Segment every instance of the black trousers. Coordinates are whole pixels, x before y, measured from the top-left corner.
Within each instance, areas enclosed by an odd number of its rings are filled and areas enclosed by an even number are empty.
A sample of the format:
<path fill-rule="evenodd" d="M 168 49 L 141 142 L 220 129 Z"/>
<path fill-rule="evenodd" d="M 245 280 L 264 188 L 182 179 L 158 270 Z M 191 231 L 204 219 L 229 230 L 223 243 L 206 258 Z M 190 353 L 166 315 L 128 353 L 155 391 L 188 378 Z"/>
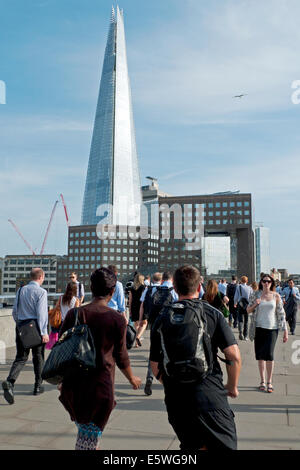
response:
<path fill-rule="evenodd" d="M 243 331 L 241 331 L 244 337 L 248 336 L 248 319 L 249 315 L 246 310 L 245 310 L 238 308 L 238 316 L 239 328 L 243 329 Z"/>
<path fill-rule="evenodd" d="M 42 384 L 42 379 L 41 375 L 44 363 L 44 358 L 45 344 L 42 344 L 33 348 L 24 348 L 16 330 L 16 346 L 17 350 L 16 357 L 13 363 L 7 380 L 13 384 L 14 384 L 19 375 L 28 359 L 29 354 L 31 349 L 34 369 L 35 379 L 35 384 Z"/>
<path fill-rule="evenodd" d="M 238 317 L 237 308 L 234 307 L 234 300 L 230 298 L 229 303 L 230 319 L 231 321 L 233 317 L 234 326 L 236 326 L 238 322 Z"/>
<path fill-rule="evenodd" d="M 295 331 L 297 319 L 297 308 L 294 308 L 292 312 L 288 318 L 287 320 L 290 328 L 291 333 L 294 333 Z"/>

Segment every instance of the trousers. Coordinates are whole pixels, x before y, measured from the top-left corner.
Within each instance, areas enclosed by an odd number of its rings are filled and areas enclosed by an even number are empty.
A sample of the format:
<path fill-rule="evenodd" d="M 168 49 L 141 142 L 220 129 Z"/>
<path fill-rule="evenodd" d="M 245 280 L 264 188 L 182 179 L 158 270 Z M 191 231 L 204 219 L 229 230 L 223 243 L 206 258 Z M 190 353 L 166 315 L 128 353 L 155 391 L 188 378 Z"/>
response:
<path fill-rule="evenodd" d="M 29 354 L 31 349 L 32 353 L 32 359 L 34 368 L 35 380 L 35 384 L 42 384 L 42 378 L 41 376 L 44 363 L 44 358 L 45 344 L 40 345 L 33 348 L 24 348 L 22 343 L 16 330 L 16 346 L 17 350 L 16 357 L 13 363 L 8 376 L 7 380 L 13 384 L 14 384 L 23 368 L 28 359 Z"/>
<path fill-rule="evenodd" d="M 241 310 L 243 309 L 238 308 L 238 314 L 239 328 L 239 332 L 243 334 L 244 338 L 248 336 L 248 319 L 249 315 L 246 310 Z"/>

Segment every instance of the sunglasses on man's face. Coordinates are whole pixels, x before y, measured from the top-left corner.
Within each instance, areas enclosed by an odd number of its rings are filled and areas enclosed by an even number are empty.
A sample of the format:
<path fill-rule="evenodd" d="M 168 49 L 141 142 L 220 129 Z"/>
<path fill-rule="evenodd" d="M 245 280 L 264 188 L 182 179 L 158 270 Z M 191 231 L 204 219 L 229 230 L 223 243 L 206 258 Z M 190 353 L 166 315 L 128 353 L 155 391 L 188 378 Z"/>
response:
<path fill-rule="evenodd" d="M 272 283 L 272 281 L 270 280 L 262 280 L 262 283 Z"/>

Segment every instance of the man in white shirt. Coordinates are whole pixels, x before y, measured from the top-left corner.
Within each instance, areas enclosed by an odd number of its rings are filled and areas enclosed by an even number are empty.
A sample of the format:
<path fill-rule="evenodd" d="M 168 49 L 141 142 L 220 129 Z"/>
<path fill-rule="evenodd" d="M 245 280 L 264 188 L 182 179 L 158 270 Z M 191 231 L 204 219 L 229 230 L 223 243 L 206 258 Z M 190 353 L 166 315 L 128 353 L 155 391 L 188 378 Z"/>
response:
<path fill-rule="evenodd" d="M 71 282 L 75 282 L 77 285 L 77 298 L 78 298 L 80 302 L 80 306 L 83 302 L 85 293 L 84 291 L 84 287 L 83 284 L 78 281 L 77 278 L 77 273 L 73 272 L 70 275 L 70 280 Z"/>
<path fill-rule="evenodd" d="M 248 314 L 246 309 L 249 302 L 249 298 L 252 291 L 251 287 L 247 285 L 248 281 L 247 276 L 241 276 L 241 284 L 238 285 L 235 292 L 234 301 L 234 307 L 237 308 L 238 316 L 239 340 L 248 340 Z M 240 305 L 244 302 L 245 308 Z"/>

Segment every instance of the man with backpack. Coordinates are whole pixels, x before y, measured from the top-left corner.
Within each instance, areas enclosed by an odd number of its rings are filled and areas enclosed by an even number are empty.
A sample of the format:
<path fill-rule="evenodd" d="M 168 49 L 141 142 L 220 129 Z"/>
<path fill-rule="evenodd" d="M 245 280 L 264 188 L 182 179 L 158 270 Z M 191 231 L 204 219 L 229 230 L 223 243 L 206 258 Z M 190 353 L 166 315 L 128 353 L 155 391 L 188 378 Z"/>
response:
<path fill-rule="evenodd" d="M 163 306 L 179 299 L 174 289 L 172 281 L 172 274 L 168 272 L 164 272 L 163 275 L 156 273 L 153 276 L 153 285 L 147 288 L 147 292 L 144 292 L 141 298 L 140 317 L 141 326 L 145 324 L 143 318 L 149 323 L 150 331 Z M 146 395 L 150 396 L 152 393 L 152 389 L 153 375 L 149 360 L 148 365 L 148 369 L 144 391 Z M 141 335 L 140 331 L 137 335 L 138 341 Z M 160 279 L 160 282 L 157 280 Z"/>
<path fill-rule="evenodd" d="M 247 309 L 249 302 L 249 298 L 252 291 L 251 287 L 247 285 L 248 281 L 247 276 L 241 276 L 241 283 L 237 286 L 234 298 L 234 307 L 237 308 L 238 318 L 239 339 L 247 341 L 248 339 L 248 316 Z"/>
<path fill-rule="evenodd" d="M 203 449 L 214 450 L 237 449 L 237 442 L 234 415 L 229 406 L 227 396 L 235 398 L 239 395 L 237 387 L 241 364 L 240 353 L 231 329 L 221 313 L 206 302 L 199 300 L 200 282 L 200 272 L 193 266 L 185 265 L 176 270 L 174 277 L 174 287 L 180 299 L 171 305 L 164 307 L 152 328 L 150 358 L 153 374 L 163 384 L 165 393 L 165 402 L 168 414 L 168 418 L 180 442 L 181 450 L 198 450 Z M 228 378 L 227 383 L 224 387 L 222 372 L 217 357 L 218 347 L 224 352 Z"/>

